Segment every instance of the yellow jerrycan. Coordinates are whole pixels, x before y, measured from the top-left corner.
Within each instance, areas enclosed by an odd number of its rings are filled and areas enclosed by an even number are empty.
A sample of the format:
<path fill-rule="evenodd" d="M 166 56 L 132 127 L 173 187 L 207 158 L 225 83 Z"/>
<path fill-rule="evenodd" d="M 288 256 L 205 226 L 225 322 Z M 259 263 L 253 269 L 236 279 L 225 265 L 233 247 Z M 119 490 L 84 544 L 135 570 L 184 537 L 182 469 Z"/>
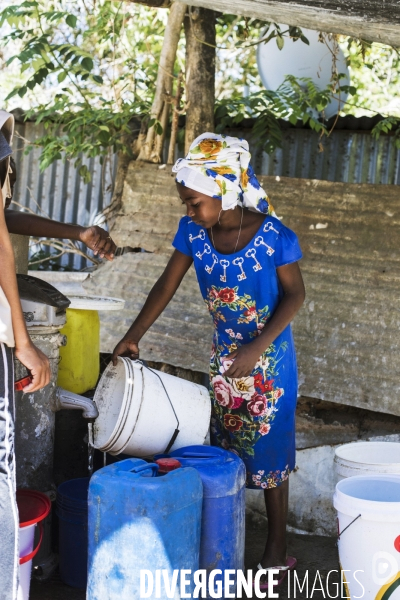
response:
<path fill-rule="evenodd" d="M 77 295 L 67 295 L 72 302 L 66 312 L 67 323 L 60 332 L 68 337 L 66 345 L 60 348 L 60 359 L 57 384 L 67 390 L 79 394 L 85 393 L 96 386 L 100 372 L 100 325 L 99 310 L 121 310 L 124 306 L 124 300 L 106 297 Z"/>

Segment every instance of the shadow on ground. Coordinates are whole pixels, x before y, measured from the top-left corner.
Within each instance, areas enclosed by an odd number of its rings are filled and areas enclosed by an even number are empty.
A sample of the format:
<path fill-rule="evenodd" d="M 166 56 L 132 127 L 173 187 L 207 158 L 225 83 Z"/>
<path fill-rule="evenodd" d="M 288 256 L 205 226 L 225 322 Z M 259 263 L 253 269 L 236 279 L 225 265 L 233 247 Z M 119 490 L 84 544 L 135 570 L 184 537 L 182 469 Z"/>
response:
<path fill-rule="evenodd" d="M 296 557 L 298 561 L 296 572 L 298 585 L 292 573 L 290 580 L 285 582 L 278 591 L 280 600 L 296 598 L 302 600 L 309 598 L 316 600 L 327 598 L 346 598 L 345 594 L 341 595 L 338 583 L 340 581 L 336 539 L 326 537 L 289 534 L 289 554 Z M 30 600 L 85 600 L 85 591 L 76 589 L 63 584 L 56 573 L 51 580 L 43 584 L 32 580 Z M 246 541 L 246 569 L 255 568 L 261 557 L 265 541 L 265 531 L 263 526 L 258 526 L 250 522 L 247 524 Z M 329 577 L 327 586 L 327 574 L 332 571 Z M 303 590 L 299 591 L 302 584 Z"/>

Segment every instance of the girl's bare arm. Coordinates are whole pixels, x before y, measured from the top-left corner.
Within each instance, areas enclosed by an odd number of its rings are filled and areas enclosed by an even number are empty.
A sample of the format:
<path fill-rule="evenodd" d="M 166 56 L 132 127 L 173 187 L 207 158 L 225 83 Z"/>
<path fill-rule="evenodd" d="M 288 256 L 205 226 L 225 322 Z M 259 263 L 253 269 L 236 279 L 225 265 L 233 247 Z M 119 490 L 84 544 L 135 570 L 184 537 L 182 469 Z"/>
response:
<path fill-rule="evenodd" d="M 127 356 L 133 359 L 138 358 L 139 354 L 139 350 L 138 345 L 140 340 L 166 307 L 176 292 L 185 274 L 193 262 L 192 258 L 176 250 L 175 250 L 163 273 L 151 290 L 142 309 L 130 328 L 120 342 L 118 343 L 113 352 L 112 359 L 115 366 L 118 355 Z"/>
<path fill-rule="evenodd" d="M 259 358 L 284 329 L 288 326 L 304 302 L 305 296 L 305 289 L 300 269 L 297 262 L 277 268 L 277 273 L 284 292 L 284 296 L 279 304 L 270 320 L 266 324 L 261 334 L 254 340 L 248 344 L 243 345 L 236 351 L 230 354 L 228 358 L 235 358 L 234 362 L 224 375 L 233 378 L 237 378 L 249 376 Z"/>
<path fill-rule="evenodd" d="M 34 346 L 27 332 L 19 297 L 15 269 L 14 255 L 4 217 L 3 202 L 2 194 L 0 189 L 0 285 L 3 290 L 11 308 L 12 323 L 15 341 L 15 355 L 30 371 L 33 378 L 32 383 L 27 386 L 23 391 L 30 392 L 38 390 L 48 384 L 50 380 L 50 367 L 48 359 L 39 349 Z"/>

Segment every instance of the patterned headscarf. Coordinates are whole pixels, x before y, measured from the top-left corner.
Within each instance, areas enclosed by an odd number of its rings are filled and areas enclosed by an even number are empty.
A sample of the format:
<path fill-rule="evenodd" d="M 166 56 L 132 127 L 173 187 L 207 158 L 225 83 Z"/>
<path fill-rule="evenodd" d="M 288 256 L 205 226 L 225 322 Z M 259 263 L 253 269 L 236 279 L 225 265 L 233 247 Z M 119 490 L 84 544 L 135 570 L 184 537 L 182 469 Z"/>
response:
<path fill-rule="evenodd" d="M 274 214 L 274 209 L 270 203 L 267 195 L 261 186 L 250 164 L 250 155 L 248 142 L 244 139 L 211 133 L 204 133 L 195 139 L 190 148 L 186 158 L 178 160 L 173 167 L 177 182 L 189 188 L 221 200 L 223 210 L 233 209 L 238 205 L 243 206 L 251 210 L 267 214 Z"/>

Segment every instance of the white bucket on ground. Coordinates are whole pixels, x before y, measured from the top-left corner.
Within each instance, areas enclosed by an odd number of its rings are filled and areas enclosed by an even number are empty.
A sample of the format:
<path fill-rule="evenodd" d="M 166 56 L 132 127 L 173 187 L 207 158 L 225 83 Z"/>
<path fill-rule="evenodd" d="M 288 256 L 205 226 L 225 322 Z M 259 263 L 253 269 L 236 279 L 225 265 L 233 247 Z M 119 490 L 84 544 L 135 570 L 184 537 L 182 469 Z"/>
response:
<path fill-rule="evenodd" d="M 147 456 L 165 451 L 179 422 L 179 433 L 171 449 L 175 450 L 188 445 L 203 444 L 209 428 L 211 405 L 209 393 L 205 387 L 146 367 L 141 362 L 119 357 L 116 368 L 111 362 L 104 372 L 97 387 L 94 399 L 100 415 L 93 424 L 94 446 L 100 450 L 116 455 L 122 453 L 134 456 Z"/>
<path fill-rule="evenodd" d="M 18 600 L 28 600 L 29 598 L 30 583 L 32 566 L 32 559 L 20 565 L 19 570 L 19 581 Z M 25 527 L 20 527 L 19 532 L 19 539 L 20 557 L 22 558 L 31 554 L 34 544 L 34 537 L 36 526 L 35 524 Z"/>
<path fill-rule="evenodd" d="M 364 476 L 356 476 L 341 480 L 336 486 L 333 502 L 338 514 L 338 526 L 339 536 L 338 545 L 340 562 L 347 585 L 346 596 L 353 600 L 360 598 L 367 600 L 400 600 L 400 476 L 393 474 L 372 474 Z"/>
<path fill-rule="evenodd" d="M 29 600 L 29 595 L 32 564 L 32 560 L 39 550 L 42 541 L 43 535 L 42 521 L 46 518 L 51 509 L 51 503 L 48 497 L 43 493 L 32 490 L 18 490 L 16 495 L 19 515 L 19 554 L 20 558 L 19 575 L 18 600 Z M 34 536 L 37 523 L 40 528 L 40 538 L 34 550 Z"/>
<path fill-rule="evenodd" d="M 352 476 L 361 475 L 366 475 L 376 473 L 385 473 L 400 474 L 400 443 L 392 442 L 358 442 L 346 444 L 337 448 L 335 452 L 335 460 L 338 480 Z"/>

